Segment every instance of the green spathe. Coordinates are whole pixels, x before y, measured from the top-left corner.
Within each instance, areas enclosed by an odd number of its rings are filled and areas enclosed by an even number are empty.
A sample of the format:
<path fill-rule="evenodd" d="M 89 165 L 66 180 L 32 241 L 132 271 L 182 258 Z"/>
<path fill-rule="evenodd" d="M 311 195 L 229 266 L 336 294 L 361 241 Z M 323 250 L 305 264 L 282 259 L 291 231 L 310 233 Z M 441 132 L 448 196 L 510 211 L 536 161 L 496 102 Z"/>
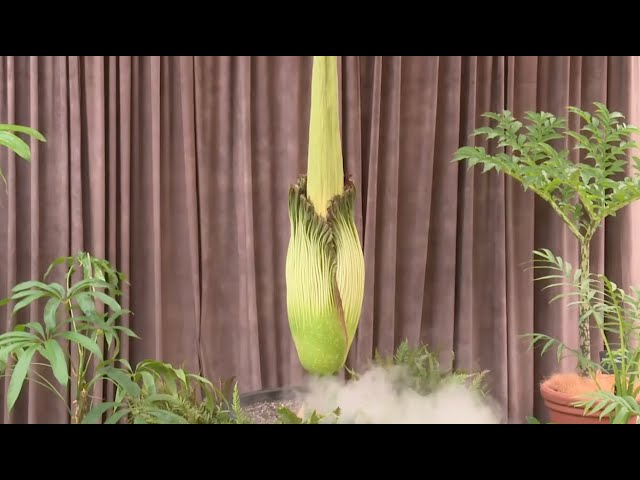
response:
<path fill-rule="evenodd" d="M 354 219 L 355 187 L 350 180 L 345 181 L 342 160 L 339 123 L 337 71 L 336 57 L 315 57 L 313 67 L 311 113 L 309 139 L 308 170 L 289 191 L 289 215 L 291 223 L 291 235 L 286 264 L 287 305 L 290 328 L 301 364 L 308 372 L 321 375 L 333 374 L 343 367 L 358 325 L 364 293 L 364 258 Z"/>

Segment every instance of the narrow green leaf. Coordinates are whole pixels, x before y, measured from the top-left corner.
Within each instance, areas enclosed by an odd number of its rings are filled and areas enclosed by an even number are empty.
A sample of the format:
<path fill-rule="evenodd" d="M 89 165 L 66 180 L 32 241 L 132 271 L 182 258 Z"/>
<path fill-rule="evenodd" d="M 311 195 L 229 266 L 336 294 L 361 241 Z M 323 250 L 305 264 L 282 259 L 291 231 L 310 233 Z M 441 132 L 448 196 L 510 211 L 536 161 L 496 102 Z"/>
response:
<path fill-rule="evenodd" d="M 156 393 L 156 382 L 154 377 L 151 373 L 145 371 L 141 372 L 140 371 L 141 378 L 142 376 L 143 383 L 147 391 L 152 394 Z"/>
<path fill-rule="evenodd" d="M 595 413 L 600 411 L 606 406 L 609 401 L 608 399 L 603 399 L 593 407 L 592 412 Z"/>
<path fill-rule="evenodd" d="M 84 289 L 89 288 L 101 288 L 106 289 L 111 287 L 107 282 L 103 281 L 93 278 L 88 278 L 80 281 L 73 285 L 69 290 L 68 296 L 70 297 L 74 296 Z"/>
<path fill-rule="evenodd" d="M 115 326 L 114 329 L 122 332 L 129 337 L 140 338 L 137 334 L 130 329 L 126 327 L 122 326 Z"/>
<path fill-rule="evenodd" d="M 11 411 L 15 404 L 19 396 L 28 373 L 31 362 L 34 355 L 38 348 L 38 346 L 34 345 L 25 350 L 19 358 L 12 372 L 7 394 L 7 406 L 9 411 Z"/>
<path fill-rule="evenodd" d="M 603 409 L 600 415 L 600 419 L 601 419 L 610 413 L 616 408 L 616 404 L 614 403 L 610 403 L 607 407 Z"/>
<path fill-rule="evenodd" d="M 15 315 L 19 311 L 25 307 L 29 305 L 35 301 L 49 294 L 46 292 L 41 292 L 25 298 L 16 304 L 13 309 L 12 314 Z"/>
<path fill-rule="evenodd" d="M 627 422 L 628 420 L 626 417 L 628 416 L 630 412 L 626 408 L 622 407 L 618 412 L 611 423 L 614 424 L 622 424 Z"/>
<path fill-rule="evenodd" d="M 37 333 L 40 337 L 45 338 L 45 333 L 43 328 L 41 324 L 36 322 L 30 322 L 26 324 L 24 324 L 24 327 L 30 329 L 33 333 L 33 331 Z"/>
<path fill-rule="evenodd" d="M 89 293 L 79 293 L 76 297 L 77 302 L 80 307 L 82 311 L 86 316 L 90 317 L 96 313 L 95 304 L 91 298 Z"/>
<path fill-rule="evenodd" d="M 120 405 L 115 402 L 104 402 L 106 403 L 101 403 L 92 408 L 85 416 L 82 421 L 82 424 L 94 424 L 100 421 L 103 414 L 107 412 L 109 409 L 116 408 Z"/>
<path fill-rule="evenodd" d="M 543 347 L 542 351 L 541 352 L 541 356 L 550 348 L 551 348 L 556 341 L 555 339 L 549 339 Z"/>
<path fill-rule="evenodd" d="M 51 339 L 44 342 L 44 348 L 47 352 L 51 367 L 55 377 L 62 386 L 66 386 L 68 384 L 69 376 L 65 355 L 57 340 Z"/>
<path fill-rule="evenodd" d="M 139 386 L 131 380 L 130 376 L 123 370 L 111 367 L 104 368 L 105 375 L 112 379 L 116 384 L 120 386 L 125 390 L 126 394 L 132 397 L 136 397 L 140 395 L 141 391 Z"/>
<path fill-rule="evenodd" d="M 34 289 L 44 291 L 49 293 L 54 296 L 59 296 L 61 286 L 56 283 L 49 285 L 39 281 L 27 281 L 21 283 L 17 285 L 12 288 L 12 293 L 17 293 L 26 290 Z M 64 290 L 62 290 L 62 297 L 64 294 Z"/>
<path fill-rule="evenodd" d="M 46 327 L 48 333 L 52 332 L 56 330 L 56 323 L 57 313 L 58 309 L 61 304 L 61 300 L 57 298 L 50 298 L 47 302 L 44 311 L 44 320 Z"/>
<path fill-rule="evenodd" d="M 29 289 L 27 290 L 22 290 L 13 294 L 9 299 L 11 301 L 16 301 L 22 298 L 28 297 L 31 296 L 36 295 L 43 292 L 43 290 L 41 289 Z"/>
<path fill-rule="evenodd" d="M 31 159 L 31 153 L 29 145 L 25 143 L 22 139 L 15 135 L 9 132 L 0 130 L 0 145 L 7 147 L 13 151 L 19 156 L 25 160 L 30 161 Z"/>
<path fill-rule="evenodd" d="M 187 374 L 187 377 L 191 378 L 205 385 L 213 387 L 213 385 L 211 381 L 203 377 L 196 374 Z"/>
<path fill-rule="evenodd" d="M 152 416 L 159 420 L 163 424 L 188 424 L 188 421 L 183 417 L 172 412 L 161 410 L 152 410 L 147 413 Z"/>
<path fill-rule="evenodd" d="M 121 310 L 121 307 L 117 301 L 104 293 L 99 291 L 86 292 L 87 294 L 97 298 L 104 304 L 110 307 L 113 311 L 117 311 Z"/>
<path fill-rule="evenodd" d="M 116 424 L 123 418 L 130 413 L 130 409 L 124 408 L 118 410 L 107 419 L 104 423 L 105 424 Z"/>
<path fill-rule="evenodd" d="M 57 258 L 49 265 L 43 277 L 45 279 L 48 277 L 55 266 L 59 265 L 65 262 L 70 257 L 62 256 Z"/>
<path fill-rule="evenodd" d="M 103 354 L 99 347 L 96 343 L 86 336 L 76 332 L 69 331 L 67 332 L 63 332 L 57 335 L 62 337 L 68 340 L 78 344 L 91 352 L 98 358 L 101 360 L 103 359 Z"/>
<path fill-rule="evenodd" d="M 148 396 L 145 400 L 152 403 L 155 402 L 160 402 L 177 403 L 177 399 L 174 396 L 166 394 L 153 394 Z"/>
<path fill-rule="evenodd" d="M 28 135 L 34 138 L 39 141 L 46 142 L 45 137 L 38 131 L 33 128 L 25 126 L 12 124 L 0 124 L 0 131 L 15 132 L 23 133 Z"/>
<path fill-rule="evenodd" d="M 183 383 L 187 384 L 187 380 L 185 374 L 185 372 L 181 369 L 174 369 L 175 372 L 177 376 Z"/>

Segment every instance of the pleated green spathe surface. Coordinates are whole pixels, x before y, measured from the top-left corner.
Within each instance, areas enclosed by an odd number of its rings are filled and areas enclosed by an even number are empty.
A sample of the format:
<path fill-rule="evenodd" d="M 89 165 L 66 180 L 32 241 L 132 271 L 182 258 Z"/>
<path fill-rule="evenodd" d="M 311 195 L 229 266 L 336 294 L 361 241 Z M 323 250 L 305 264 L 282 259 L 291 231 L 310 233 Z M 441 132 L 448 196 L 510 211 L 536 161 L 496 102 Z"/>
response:
<path fill-rule="evenodd" d="M 337 57 L 315 57 L 313 67 L 307 175 L 302 175 L 289 191 L 289 214 L 291 225 L 291 234 L 286 264 L 287 306 L 290 328 L 301 365 L 310 373 L 321 375 L 334 374 L 343 367 L 356 332 L 361 312 L 364 290 L 364 257 L 354 218 L 355 187 L 351 181 L 345 180 L 340 136 Z"/>

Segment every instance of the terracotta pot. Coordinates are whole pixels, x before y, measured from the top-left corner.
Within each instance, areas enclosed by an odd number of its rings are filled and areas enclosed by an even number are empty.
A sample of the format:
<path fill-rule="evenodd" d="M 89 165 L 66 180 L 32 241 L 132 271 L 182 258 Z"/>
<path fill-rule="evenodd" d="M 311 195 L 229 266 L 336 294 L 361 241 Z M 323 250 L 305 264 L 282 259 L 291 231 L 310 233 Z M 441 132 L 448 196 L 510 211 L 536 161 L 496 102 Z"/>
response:
<path fill-rule="evenodd" d="M 547 382 L 543 382 L 540 387 L 540 390 L 546 406 L 549 412 L 549 420 L 551 423 L 564 424 L 610 424 L 611 418 L 607 415 L 600 419 L 600 412 L 592 413 L 585 415 L 583 408 L 570 405 L 578 400 L 576 396 L 566 394 L 550 388 L 547 384 Z M 637 420 L 635 416 L 630 418 L 629 423 L 634 425 Z"/>

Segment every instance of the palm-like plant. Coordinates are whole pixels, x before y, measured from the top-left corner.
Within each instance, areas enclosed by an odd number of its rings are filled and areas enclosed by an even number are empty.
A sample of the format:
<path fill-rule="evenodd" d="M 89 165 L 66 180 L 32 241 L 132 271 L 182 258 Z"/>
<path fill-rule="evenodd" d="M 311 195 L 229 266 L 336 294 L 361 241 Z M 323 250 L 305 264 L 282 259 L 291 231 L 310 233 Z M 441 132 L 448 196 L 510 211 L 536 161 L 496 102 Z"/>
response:
<path fill-rule="evenodd" d="M 603 103 L 593 102 L 596 108 L 593 114 L 577 107 L 569 107 L 569 112 L 578 117 L 583 126 L 575 131 L 566 128 L 566 120 L 547 112 L 527 112 L 524 116 L 524 123 L 516 119 L 510 111 L 483 114 L 494 124 L 476 129 L 474 134 L 497 140 L 498 153 L 492 154 L 483 147 L 464 146 L 455 153 L 454 160 L 466 160 L 469 166 L 483 165 L 483 173 L 494 169 L 515 179 L 527 190 L 531 190 L 552 207 L 578 241 L 580 246 L 580 269 L 575 272 L 588 287 L 590 270 L 590 245 L 595 234 L 606 218 L 614 215 L 622 208 L 640 198 L 640 175 L 624 176 L 627 165 L 631 164 L 637 172 L 640 168 L 640 158 L 629 154 L 638 146 L 631 136 L 640 132 L 639 128 L 623 123 L 624 117 L 620 112 L 610 112 Z M 579 327 L 581 355 L 587 358 L 590 354 L 590 306 L 585 296 L 580 304 Z M 583 161 L 575 162 L 570 159 L 570 150 L 565 145 L 583 153 Z"/>

